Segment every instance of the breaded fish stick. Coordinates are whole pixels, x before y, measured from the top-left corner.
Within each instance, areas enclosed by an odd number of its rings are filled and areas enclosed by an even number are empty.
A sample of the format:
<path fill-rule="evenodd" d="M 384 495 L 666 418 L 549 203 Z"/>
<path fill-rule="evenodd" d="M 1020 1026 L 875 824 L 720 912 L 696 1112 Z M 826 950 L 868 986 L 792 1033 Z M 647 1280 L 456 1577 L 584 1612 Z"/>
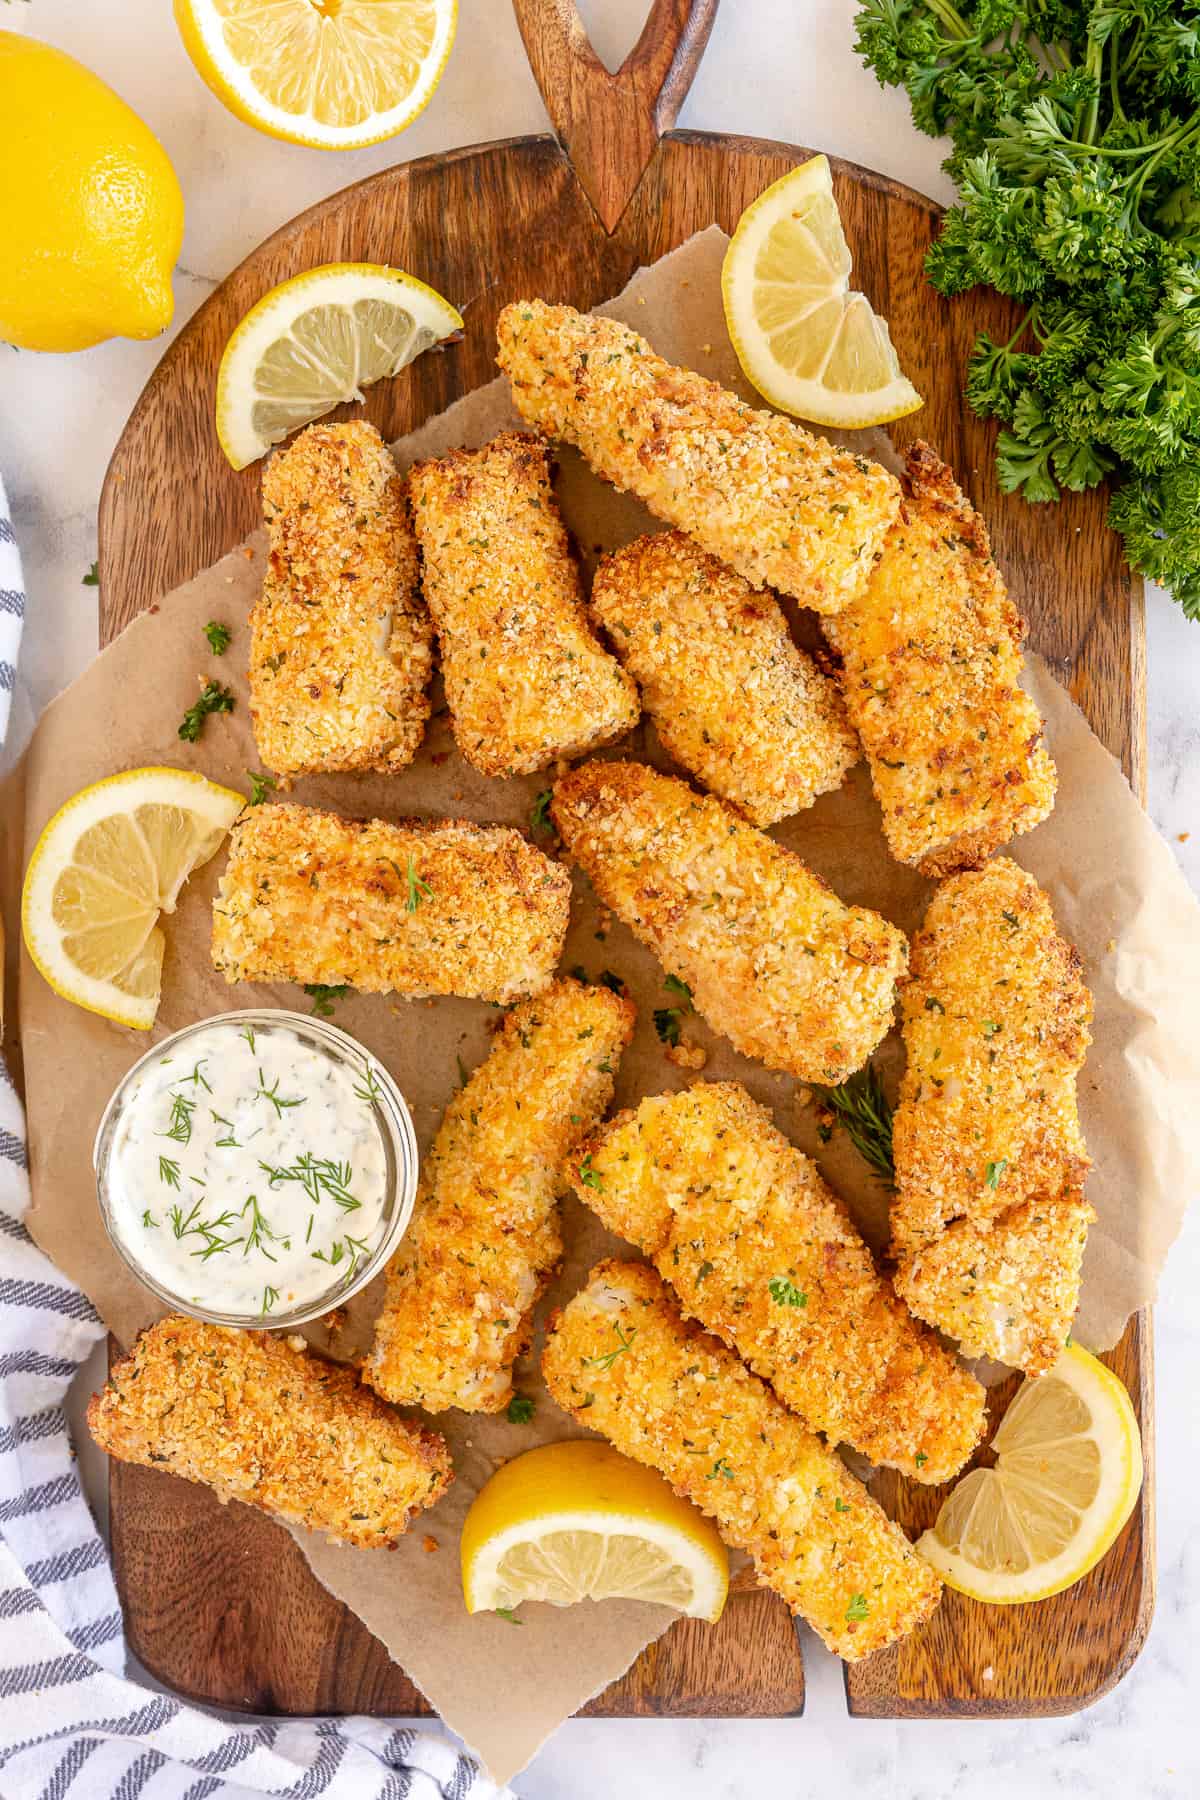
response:
<path fill-rule="evenodd" d="M 518 413 L 542 433 L 573 443 L 598 475 L 639 497 L 654 514 L 683 530 L 752 583 L 772 586 L 825 614 L 835 613 L 860 592 L 900 502 L 898 483 L 882 466 L 840 450 L 778 414 L 756 410 L 709 379 L 665 362 L 638 333 L 613 320 L 532 299 L 507 305 L 498 321 L 499 364 L 508 376 Z"/>
<path fill-rule="evenodd" d="M 573 1189 L 609 1227 L 649 1256 L 685 1310 L 744 1359 L 810 1427 L 922 1482 L 941 1483 L 958 1472 L 981 1436 L 987 1407 L 983 1388 L 900 1303 L 877 1271 L 870 1252 L 815 1166 L 774 1125 L 769 1114 L 738 1083 L 697 1083 L 688 1090 L 644 1100 L 577 1146 L 565 1169 Z"/>
<path fill-rule="evenodd" d="M 1032 877 L 1007 858 L 998 858 L 978 872 L 961 874 L 939 887 L 913 945 L 913 978 L 902 999 L 907 1064 L 893 1125 L 897 1192 L 892 1217 L 897 1290 L 916 1314 L 958 1340 L 969 1355 L 988 1355 L 1034 1375 L 1049 1367 L 1062 1349 L 1076 1309 L 1082 1256 L 1092 1210 L 1082 1195 L 1089 1162 L 1076 1109 L 1076 1080 L 1090 1042 L 1091 998 L 1081 978 L 1078 954 L 1057 932 L 1049 901 Z"/>
<path fill-rule="evenodd" d="M 716 1339 L 684 1320 L 663 1282 L 645 1265 L 608 1262 L 593 1269 L 587 1286 L 565 1307 L 549 1336 L 541 1367 L 553 1398 L 579 1422 L 599 1432 L 623 1453 L 657 1470 L 715 1521 L 724 1539 L 751 1554 L 761 1584 L 771 1588 L 812 1625 L 827 1645 L 848 1661 L 858 1660 L 904 1636 L 933 1613 L 940 1597 L 941 1581 L 838 1457 L 783 1406 L 769 1388 Z"/>
<path fill-rule="evenodd" d="M 452 994 L 504 1003 L 545 989 L 561 956 L 570 900 L 570 876 L 512 829 L 454 821 L 359 822 L 298 805 L 266 804 L 243 812 L 231 831 L 229 859 L 213 909 L 212 960 L 228 981 L 292 981 L 418 996 Z"/>
<path fill-rule="evenodd" d="M 536 438 L 509 431 L 475 452 L 458 450 L 410 471 L 415 527 L 422 554 L 424 592 L 437 629 L 445 687 L 456 740 L 463 755 L 486 776 L 505 776 L 541 770 L 560 756 L 573 756 L 610 743 L 636 723 L 640 710 L 636 686 L 590 632 L 579 577 L 551 485 L 546 446 Z"/>
<path fill-rule="evenodd" d="M 842 663 L 842 683 L 849 714 L 866 750 L 889 847 L 896 858 L 934 877 L 977 866 L 1012 837 L 1028 831 L 1052 811 L 1057 771 L 1042 742 L 1043 722 L 1035 705 L 1019 688 L 1025 627 L 991 556 L 986 528 L 932 449 L 921 443 L 908 450 L 903 507 L 862 592 L 825 630 Z"/>
<path fill-rule="evenodd" d="M 313 425 L 272 458 L 263 476 L 263 505 L 270 546 L 262 593 L 251 614 L 250 709 L 256 743 L 265 766 L 281 775 L 334 771 L 399 772 L 414 758 L 430 713 L 429 683 L 432 669 L 432 626 L 419 592 L 417 552 L 401 480 L 378 430 L 364 421 Z"/>
<path fill-rule="evenodd" d="M 552 818 L 572 857 L 587 873 L 597 894 L 661 960 L 666 970 L 690 985 L 696 1010 L 740 1052 L 805 1080 L 838 1083 L 863 1063 L 891 1025 L 896 983 L 904 976 L 908 950 L 902 933 L 872 910 L 846 906 L 803 862 L 714 798 L 698 796 L 687 784 L 640 764 L 593 761 L 569 773 L 554 786 Z"/>
<path fill-rule="evenodd" d="M 591 611 L 608 633 L 618 656 L 639 684 L 643 702 L 668 753 L 710 790 L 739 808 L 755 825 L 766 826 L 811 805 L 818 795 L 836 789 L 861 754 L 836 685 L 793 643 L 783 611 L 772 595 L 751 585 L 679 531 L 642 538 L 600 561 L 592 590 Z"/>
<path fill-rule="evenodd" d="M 223 1502 L 234 1498 L 296 1525 L 328 1533 L 334 1540 L 363 1548 L 386 1547 L 403 1535 L 414 1515 L 437 1502 L 452 1478 L 450 1455 L 440 1435 L 402 1417 L 363 1387 L 352 1370 L 292 1347 L 295 1341 L 263 1332 L 228 1329 L 174 1314 L 155 1323 L 113 1368 L 107 1386 L 89 1402 L 87 1420 L 94 1441 L 117 1460 L 158 1468 L 213 1488 Z"/>
<path fill-rule="evenodd" d="M 562 1252 L 557 1197 L 565 1185 L 561 1166 L 573 1142 L 599 1120 L 612 1097 L 616 1065 L 633 1032 L 634 1007 L 605 988 L 562 979 L 536 999 L 523 1002 L 507 1015 L 489 1056 L 452 1100 L 424 1166 L 412 1226 L 389 1265 L 385 1300 L 363 1376 L 383 1397 L 437 1412 L 448 1408 L 495 1413 L 506 1405 L 512 1392 L 511 1366 L 530 1339 L 533 1308 Z"/>

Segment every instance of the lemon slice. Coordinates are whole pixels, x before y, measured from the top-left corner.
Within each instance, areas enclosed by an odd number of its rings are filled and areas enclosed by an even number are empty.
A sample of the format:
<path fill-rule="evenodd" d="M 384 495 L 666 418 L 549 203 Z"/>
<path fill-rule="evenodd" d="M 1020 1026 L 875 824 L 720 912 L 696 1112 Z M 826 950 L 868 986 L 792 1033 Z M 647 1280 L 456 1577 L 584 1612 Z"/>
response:
<path fill-rule="evenodd" d="M 1139 1429 L 1127 1391 L 1116 1376 L 1084 1349 L 1071 1345 L 1046 1375 L 1024 1381 L 992 1441 L 996 1467 L 974 1469 L 959 1482 L 943 1505 L 934 1527 L 923 1534 L 916 1547 L 952 1587 L 979 1600 L 1002 1605 L 1042 1599 L 1074 1584 L 1096 1564 L 1113 1543 L 1132 1510 L 1142 1485 L 1143 1468 Z"/>
<path fill-rule="evenodd" d="M 407 127 L 423 109 L 440 81 L 455 35 L 458 0 L 174 0 L 175 17 L 188 54 L 205 83 L 236 117 L 279 139 L 329 149 L 355 148 L 387 138 Z"/>
<path fill-rule="evenodd" d="M 876 315 L 865 297 L 849 288 L 851 259 L 834 196 L 829 161 L 822 155 L 809 160 L 768 188 L 743 214 L 725 256 L 721 276 L 728 332 L 746 377 L 772 405 L 821 425 L 851 428 L 883 423 L 914 412 L 924 401 L 902 371 L 884 320 Z"/>
<path fill-rule="evenodd" d="M 690 1503 L 677 1496 L 663 1478 L 596 1441 L 568 1441 L 533 1449 L 503 1466 L 483 1487 L 466 1516 L 461 1541 L 462 1578 L 467 1611 L 508 1610 L 529 1599 L 566 1607 L 584 1599 L 631 1598 L 671 1606 L 684 1615 L 715 1622 L 723 1608 L 728 1586 L 728 1554 L 714 1528 Z"/>
<path fill-rule="evenodd" d="M 214 784 L 196 773 L 150 766 L 110 777 L 80 791 L 55 814 L 40 836 L 26 872 L 22 901 L 22 932 L 32 960 L 57 994 L 121 1024 L 148 1030 L 157 1012 L 164 942 L 158 915 L 172 912 L 187 876 L 213 856 L 245 801 L 243 795 Z"/>
<path fill-rule="evenodd" d="M 242 469 L 290 433 L 345 401 L 363 399 L 363 388 L 402 369 L 423 351 L 462 328 L 462 316 L 435 290 L 401 270 L 373 264 L 344 263 L 318 266 L 271 289 L 238 324 L 225 347 L 217 379 L 216 426 L 222 448 L 234 468 Z"/>

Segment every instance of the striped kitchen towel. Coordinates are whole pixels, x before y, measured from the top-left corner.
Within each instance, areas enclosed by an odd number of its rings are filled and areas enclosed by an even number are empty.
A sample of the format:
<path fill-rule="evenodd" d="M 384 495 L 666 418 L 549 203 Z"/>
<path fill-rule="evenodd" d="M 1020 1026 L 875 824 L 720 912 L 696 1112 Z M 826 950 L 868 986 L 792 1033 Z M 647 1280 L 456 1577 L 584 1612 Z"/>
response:
<path fill-rule="evenodd" d="M 7 729 L 24 618 L 25 598 L 20 561 L 2 479 L 0 477 L 0 744 L 2 746 Z"/>
<path fill-rule="evenodd" d="M 264 1794 L 304 1800 L 498 1800 L 499 1792 L 473 1759 L 436 1734 L 365 1718 L 230 1722 L 125 1679 L 122 1620 L 107 1552 L 86 1504 L 74 1462 L 63 1404 L 71 1379 L 105 1330 L 90 1302 L 36 1248 L 24 1224 L 30 1201 L 23 1110 L 6 1068 L 0 1059 L 0 1795 L 5 1800 L 240 1800 Z M 15 656 L 24 604 L 20 565 L 0 485 L 0 657 Z M 0 661 L 5 720 L 12 683 L 12 662 Z"/>

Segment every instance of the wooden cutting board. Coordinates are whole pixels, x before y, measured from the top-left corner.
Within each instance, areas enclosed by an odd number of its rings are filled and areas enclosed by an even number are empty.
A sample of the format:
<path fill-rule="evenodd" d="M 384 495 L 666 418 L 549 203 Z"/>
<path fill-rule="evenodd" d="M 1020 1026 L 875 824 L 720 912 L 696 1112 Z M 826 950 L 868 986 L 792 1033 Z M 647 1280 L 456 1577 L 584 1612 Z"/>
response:
<path fill-rule="evenodd" d="M 113 456 L 99 507 L 102 639 L 241 541 L 259 523 L 259 467 L 235 475 L 220 454 L 211 420 L 220 352 L 237 320 L 276 282 L 321 262 L 382 261 L 414 271 L 460 305 L 468 322 L 464 342 L 369 391 L 364 411 L 391 440 L 494 375 L 494 322 L 506 301 L 527 294 L 588 308 L 621 289 L 631 274 L 714 221 L 731 231 L 748 201 L 813 151 L 763 140 L 670 130 L 708 38 L 718 0 L 656 0 L 638 44 L 615 76 L 596 60 L 571 0 L 513 0 L 523 37 L 557 134 L 510 140 L 398 166 L 335 195 L 276 232 L 221 285 L 171 346 L 141 396 Z M 992 468 L 992 431 L 967 413 L 959 386 L 976 331 L 1009 336 L 1016 314 L 991 293 L 944 302 L 925 283 L 922 263 L 941 216 L 933 202 L 877 174 L 835 161 L 835 188 L 854 258 L 855 280 L 888 319 L 903 366 L 928 400 L 922 411 L 893 429 L 898 445 L 919 434 L 937 445 L 990 525 L 998 558 L 1031 621 L 1031 640 L 1066 683 L 1139 792 L 1144 786 L 1144 644 L 1141 588 L 1124 566 L 1097 494 L 1038 509 L 1000 494 Z M 265 1711 L 412 1714 L 427 1710 L 420 1695 L 356 1618 L 320 1587 L 289 1537 L 265 1517 L 159 1473 L 112 1464 L 112 1539 L 130 1646 L 163 1683 L 201 1701 Z M 1143 1427 L 1147 1477 L 1141 1502 L 1111 1554 L 1074 1590 L 1029 1608 L 986 1609 L 949 1594 L 928 1628 L 846 1675 L 851 1712 L 888 1717 L 1064 1714 L 1089 1703 L 1121 1677 L 1141 1648 L 1154 1604 L 1150 1320 L 1139 1314 L 1108 1361 L 1128 1384 Z M 779 1715 L 803 1710 L 803 1666 L 791 1618 L 772 1594 L 737 1592 L 717 1628 L 681 1620 L 587 1711 L 594 1714 Z M 882 1474 L 874 1489 L 910 1532 L 932 1521 L 941 1494 Z"/>

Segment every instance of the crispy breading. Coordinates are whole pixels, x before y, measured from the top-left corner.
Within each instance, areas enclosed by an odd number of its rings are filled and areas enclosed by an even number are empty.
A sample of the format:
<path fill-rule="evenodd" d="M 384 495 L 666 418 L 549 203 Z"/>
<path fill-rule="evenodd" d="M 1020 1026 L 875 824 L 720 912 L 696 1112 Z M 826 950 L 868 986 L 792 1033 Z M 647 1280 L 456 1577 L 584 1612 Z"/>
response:
<path fill-rule="evenodd" d="M 704 548 L 754 583 L 770 585 L 823 613 L 835 613 L 860 592 L 899 504 L 899 484 L 881 465 L 834 447 L 778 413 L 754 410 L 736 395 L 694 372 L 670 365 L 637 333 L 612 319 L 579 313 L 570 307 L 531 299 L 507 305 L 498 320 L 499 364 L 509 378 L 517 411 L 541 432 L 574 444 L 599 475 L 640 498 L 654 514 L 692 535 Z"/>
<path fill-rule="evenodd" d="M 783 611 L 771 593 L 751 585 L 679 531 L 644 537 L 601 560 L 591 594 L 591 612 L 607 631 L 619 658 L 640 686 L 643 702 L 668 753 L 708 789 L 739 808 L 753 823 L 764 827 L 811 805 L 820 794 L 836 789 L 861 754 L 837 687 L 792 640 Z"/>
<path fill-rule="evenodd" d="M 506 1405 L 512 1392 L 512 1364 L 530 1340 L 533 1308 L 563 1250 L 557 1199 L 565 1185 L 562 1163 L 576 1139 L 596 1124 L 611 1100 L 617 1064 L 633 1033 L 634 1005 L 605 989 L 565 979 L 508 1013 L 489 1056 L 451 1101 L 423 1169 L 412 1225 L 388 1267 L 387 1292 L 363 1376 L 383 1397 L 436 1412 L 449 1408 L 495 1413 Z"/>
<path fill-rule="evenodd" d="M 485 775 L 507 776 L 541 770 L 561 756 L 574 756 L 610 743 L 635 724 L 641 710 L 635 684 L 591 633 L 583 602 L 581 580 L 551 486 L 548 454 L 544 442 L 524 434 L 508 431 L 476 451 L 454 450 L 409 472 L 414 521 L 423 560 L 424 593 L 437 627 L 443 677 L 456 740 L 463 756 Z"/>
<path fill-rule="evenodd" d="M 773 1391 L 716 1339 L 685 1320 L 659 1276 L 643 1265 L 608 1261 L 592 1270 L 588 1283 L 553 1323 L 541 1365 L 553 1399 L 581 1423 L 603 1434 L 620 1452 L 660 1471 L 672 1485 L 714 1519 L 724 1539 L 752 1555 L 759 1579 L 809 1622 L 833 1651 L 854 1662 L 906 1635 L 933 1613 L 940 1597 L 941 1581 L 838 1457 L 778 1400 Z"/>
<path fill-rule="evenodd" d="M 510 828 L 455 821 L 358 822 L 299 805 L 266 804 L 245 810 L 232 828 L 228 862 L 213 909 L 212 960 L 228 981 L 276 981 L 349 986 L 368 992 L 394 992 L 410 997 L 450 993 L 504 1003 L 545 989 L 561 956 L 568 918 L 571 882 L 566 871 Z"/>
<path fill-rule="evenodd" d="M 891 1025 L 896 984 L 906 972 L 907 947 L 902 933 L 872 910 L 846 906 L 803 862 L 714 798 L 697 795 L 687 784 L 640 764 L 594 761 L 568 773 L 554 787 L 552 818 L 571 855 L 587 873 L 597 894 L 692 992 L 697 1011 L 741 1052 L 804 1079 L 837 1084 L 865 1061 Z"/>
<path fill-rule="evenodd" d="M 281 775 L 334 771 L 399 772 L 414 758 L 430 713 L 429 683 L 432 670 L 432 625 L 419 592 L 417 551 L 400 476 L 379 432 L 365 421 L 312 425 L 272 458 L 263 476 L 263 506 L 270 546 L 263 589 L 251 614 L 250 709 L 256 743 L 265 766 Z"/>
<path fill-rule="evenodd" d="M 970 1355 L 990 1355 L 1034 1374 L 1050 1366 L 1063 1346 L 1076 1306 L 1083 1244 L 1092 1212 L 1082 1195 L 1089 1162 L 1076 1107 L 1076 1080 L 1090 1042 L 1091 998 L 1082 980 L 1078 953 L 1058 934 L 1048 899 L 1031 876 L 1007 858 L 997 858 L 980 871 L 960 874 L 939 886 L 913 945 L 913 978 L 901 999 L 907 1060 L 893 1130 L 897 1191 L 892 1217 L 897 1290 L 916 1314 L 956 1337 Z"/>
<path fill-rule="evenodd" d="M 141 1334 L 129 1354 L 114 1365 L 107 1386 L 92 1398 L 86 1415 L 93 1439 L 118 1460 L 159 1468 L 212 1488 L 223 1502 L 234 1499 L 357 1548 L 386 1547 L 403 1535 L 415 1515 L 437 1502 L 453 1477 L 450 1455 L 440 1435 L 402 1417 L 363 1387 L 352 1370 L 298 1347 L 304 1340 L 221 1327 L 173 1314 Z"/>
<path fill-rule="evenodd" d="M 1058 776 L 1042 740 L 1044 723 L 1033 701 L 1019 688 L 1025 627 L 993 561 L 985 526 L 929 445 L 917 443 L 906 454 L 905 499 L 862 593 L 825 628 L 842 664 L 842 683 L 850 718 L 866 750 L 891 854 L 933 878 L 981 865 L 992 852 L 1039 823 L 1052 809 Z"/>
<path fill-rule="evenodd" d="M 565 1168 L 574 1191 L 608 1226 L 649 1256 L 688 1314 L 739 1354 L 809 1426 L 927 1484 L 947 1481 L 963 1466 L 983 1431 L 987 1404 L 983 1388 L 897 1300 L 839 1199 L 825 1184 L 816 1166 L 775 1127 L 769 1114 L 737 1082 L 699 1083 L 682 1092 L 646 1099 L 576 1147 Z"/>

